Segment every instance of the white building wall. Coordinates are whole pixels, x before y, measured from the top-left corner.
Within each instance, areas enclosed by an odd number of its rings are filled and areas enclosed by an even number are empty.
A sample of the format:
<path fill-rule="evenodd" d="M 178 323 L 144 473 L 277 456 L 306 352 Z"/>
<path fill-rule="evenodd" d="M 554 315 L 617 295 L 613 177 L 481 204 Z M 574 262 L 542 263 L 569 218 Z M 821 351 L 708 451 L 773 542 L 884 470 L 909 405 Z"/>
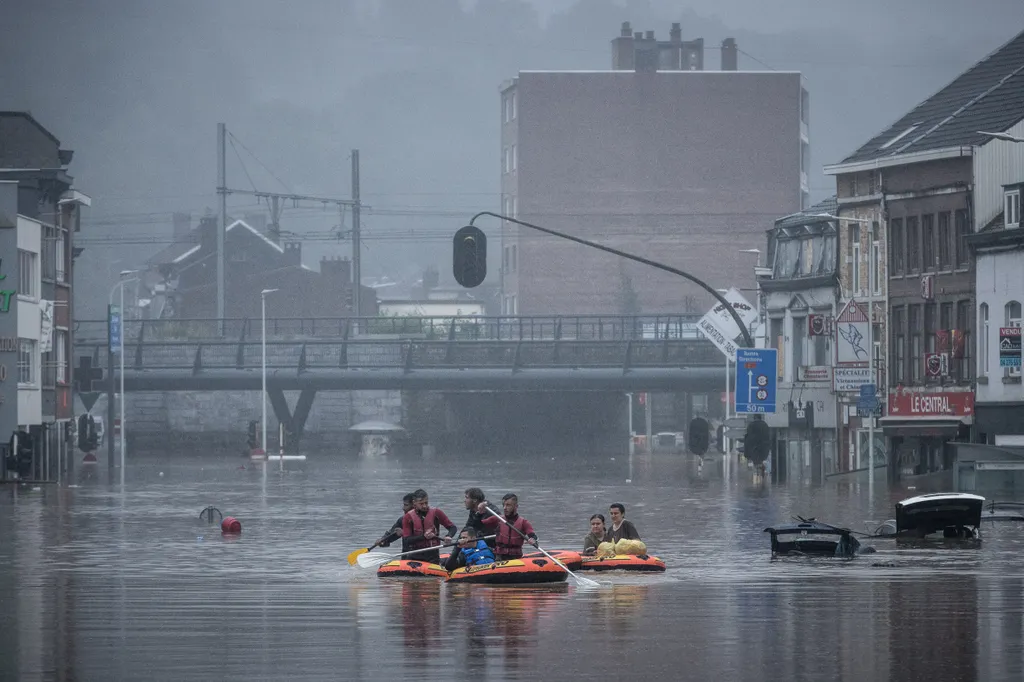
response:
<path fill-rule="evenodd" d="M 974 192 L 974 231 L 977 232 L 998 215 L 1003 209 L 1003 184 L 1024 181 L 1024 144 L 998 140 L 992 140 L 974 149 L 973 158 L 975 187 Z M 1005 132 L 1024 139 L 1024 119 Z"/>
<path fill-rule="evenodd" d="M 983 346 L 987 353 L 979 353 L 978 377 L 987 376 L 988 382 L 977 382 L 977 402 L 1008 402 L 1024 400 L 1024 386 L 1020 383 L 1004 383 L 1003 378 L 1009 374 L 1008 369 L 999 367 L 999 328 L 1006 326 L 1005 311 L 1006 304 L 1012 300 L 1024 304 L 1024 250 L 991 254 L 979 254 L 977 262 L 976 288 L 978 339 L 979 351 Z M 988 305 L 988 334 L 984 333 L 982 308 L 983 303 Z M 983 365 L 987 358 L 987 367 Z"/>
<path fill-rule="evenodd" d="M 41 390 L 42 380 L 41 355 L 39 349 L 39 341 L 41 328 L 40 311 L 41 275 L 41 222 L 18 215 L 18 250 L 35 253 L 34 284 L 31 295 L 23 295 L 19 281 L 16 299 L 19 339 L 29 339 L 34 341 L 33 374 L 34 382 L 30 384 L 18 383 L 18 418 L 20 426 L 26 426 L 42 424 L 42 399 Z"/>

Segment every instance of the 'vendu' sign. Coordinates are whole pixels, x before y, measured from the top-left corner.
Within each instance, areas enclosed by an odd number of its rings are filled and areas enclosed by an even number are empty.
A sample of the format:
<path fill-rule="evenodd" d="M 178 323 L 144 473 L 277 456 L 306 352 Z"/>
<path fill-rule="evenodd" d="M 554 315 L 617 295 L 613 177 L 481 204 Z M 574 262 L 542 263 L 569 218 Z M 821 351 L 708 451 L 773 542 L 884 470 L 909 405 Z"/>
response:
<path fill-rule="evenodd" d="M 1021 367 L 1022 363 L 1022 327 L 1002 327 L 1000 330 L 1000 343 L 999 347 L 1000 367 Z"/>

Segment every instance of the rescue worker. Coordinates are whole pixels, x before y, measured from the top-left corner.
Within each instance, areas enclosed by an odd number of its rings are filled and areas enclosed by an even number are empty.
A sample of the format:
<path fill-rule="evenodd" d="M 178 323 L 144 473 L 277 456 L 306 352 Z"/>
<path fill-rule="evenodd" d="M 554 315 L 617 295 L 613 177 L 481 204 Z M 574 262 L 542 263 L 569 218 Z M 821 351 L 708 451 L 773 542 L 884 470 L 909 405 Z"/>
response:
<path fill-rule="evenodd" d="M 442 544 L 439 535 L 439 528 L 444 527 L 448 532 L 448 537 L 445 544 L 450 544 L 451 540 L 457 534 L 458 529 L 441 509 L 430 507 L 428 495 L 425 490 L 419 489 L 413 493 L 413 508 L 403 518 L 402 536 L 407 551 L 429 548 L 438 547 Z M 436 564 L 440 562 L 440 551 L 436 550 L 424 552 L 412 556 L 418 560 Z"/>
<path fill-rule="evenodd" d="M 413 493 L 408 493 L 403 498 L 402 503 L 403 513 L 382 538 L 379 542 L 378 546 L 387 548 L 394 542 L 403 537 L 402 532 L 403 524 L 403 520 L 406 514 L 413 509 Z M 406 543 L 403 538 L 402 551 L 406 551 Z"/>
<path fill-rule="evenodd" d="M 450 554 L 443 567 L 450 572 L 462 567 L 491 564 L 495 562 L 495 554 L 474 528 L 466 527 L 461 531 L 456 548 Z"/>
<path fill-rule="evenodd" d="M 503 521 L 492 515 L 482 521 L 487 528 L 496 532 L 494 555 L 497 561 L 503 561 L 521 558 L 523 554 L 524 535 L 532 546 L 537 547 L 537 536 L 531 523 L 524 517 L 518 515 L 518 497 L 512 493 L 508 493 L 502 498 L 503 504 Z M 485 502 L 478 506 L 478 512 L 488 514 Z"/>

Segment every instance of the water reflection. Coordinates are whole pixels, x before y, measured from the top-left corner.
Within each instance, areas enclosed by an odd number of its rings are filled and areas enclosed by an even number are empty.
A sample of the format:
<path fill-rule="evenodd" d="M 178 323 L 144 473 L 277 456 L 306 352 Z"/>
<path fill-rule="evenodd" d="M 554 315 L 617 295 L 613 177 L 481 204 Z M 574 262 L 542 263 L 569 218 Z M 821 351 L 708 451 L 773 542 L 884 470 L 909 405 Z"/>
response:
<path fill-rule="evenodd" d="M 968 682 L 978 681 L 978 586 L 974 575 L 952 574 L 942 578 L 894 582 L 889 587 L 890 658 L 893 675 L 899 679 L 946 679 Z M 936 603 L 939 594 L 942 601 Z"/>

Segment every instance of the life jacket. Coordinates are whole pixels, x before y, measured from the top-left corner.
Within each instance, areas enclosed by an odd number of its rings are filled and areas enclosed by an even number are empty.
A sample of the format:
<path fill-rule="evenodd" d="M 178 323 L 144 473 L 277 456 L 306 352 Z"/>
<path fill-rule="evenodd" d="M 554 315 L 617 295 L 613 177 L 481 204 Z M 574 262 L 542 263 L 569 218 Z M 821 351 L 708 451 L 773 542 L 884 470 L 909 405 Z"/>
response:
<path fill-rule="evenodd" d="M 468 547 L 460 550 L 465 560 L 466 566 L 490 564 L 495 562 L 494 554 L 486 542 L 482 540 L 478 540 L 475 547 Z"/>
<path fill-rule="evenodd" d="M 495 553 L 507 557 L 520 558 L 523 554 L 522 547 L 524 543 L 525 527 L 525 520 L 522 516 L 517 515 L 515 520 L 510 522 L 500 524 L 497 530 L 497 536 L 495 542 Z M 517 533 L 509 527 L 509 523 L 522 533 L 523 535 Z"/>
<path fill-rule="evenodd" d="M 412 524 L 412 536 L 422 536 L 429 529 L 438 530 L 438 523 L 436 519 L 436 509 L 431 506 L 425 516 L 421 516 L 415 508 L 406 514 L 411 516 Z M 436 536 L 430 539 L 420 538 L 419 540 L 408 542 L 408 550 L 417 550 L 441 545 L 441 540 Z"/>

